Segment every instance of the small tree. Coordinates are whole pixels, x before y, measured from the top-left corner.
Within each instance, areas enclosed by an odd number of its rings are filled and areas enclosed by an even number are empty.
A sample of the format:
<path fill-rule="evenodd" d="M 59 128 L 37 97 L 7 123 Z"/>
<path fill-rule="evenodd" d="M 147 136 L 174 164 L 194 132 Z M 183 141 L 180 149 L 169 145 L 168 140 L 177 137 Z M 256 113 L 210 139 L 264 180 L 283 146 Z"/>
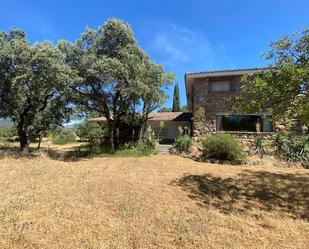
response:
<path fill-rule="evenodd" d="M 172 112 L 177 112 L 181 111 L 180 104 L 179 92 L 179 88 L 178 84 L 175 84 L 173 96 L 173 103 Z"/>
<path fill-rule="evenodd" d="M 102 124 L 96 122 L 90 121 L 85 121 L 78 127 L 77 131 L 77 135 L 80 139 L 87 140 L 88 143 L 89 141 L 90 146 L 97 145 L 102 143 L 104 139 L 104 128 Z"/>
<path fill-rule="evenodd" d="M 0 117 L 10 117 L 16 127 L 20 142 L 20 149 L 23 153 L 27 153 L 30 141 L 44 133 L 53 125 L 59 125 L 65 120 L 69 118 L 71 108 L 66 97 L 68 94 L 70 83 L 74 76 L 71 70 L 65 63 L 65 59 L 62 53 L 49 42 L 39 43 L 32 45 L 26 40 L 24 32 L 20 30 L 12 30 L 8 33 L 0 32 Z"/>

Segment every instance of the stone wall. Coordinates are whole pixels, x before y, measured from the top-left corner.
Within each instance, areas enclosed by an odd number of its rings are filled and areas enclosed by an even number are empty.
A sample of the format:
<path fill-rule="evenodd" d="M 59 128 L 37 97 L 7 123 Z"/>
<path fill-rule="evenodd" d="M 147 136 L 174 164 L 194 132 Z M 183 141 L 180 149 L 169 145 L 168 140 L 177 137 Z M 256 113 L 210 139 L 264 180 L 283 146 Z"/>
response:
<path fill-rule="evenodd" d="M 208 78 L 195 79 L 193 85 L 193 104 L 192 108 L 193 116 L 193 136 L 197 137 L 210 132 L 216 131 L 216 113 L 226 113 L 232 111 L 232 106 L 229 105 L 228 100 L 235 97 L 239 95 L 240 91 L 240 76 L 230 76 L 232 77 Z M 229 80 L 231 84 L 231 92 L 210 92 L 210 83 L 217 80 Z M 195 113 L 200 113 L 204 111 L 204 117 L 200 117 Z"/>

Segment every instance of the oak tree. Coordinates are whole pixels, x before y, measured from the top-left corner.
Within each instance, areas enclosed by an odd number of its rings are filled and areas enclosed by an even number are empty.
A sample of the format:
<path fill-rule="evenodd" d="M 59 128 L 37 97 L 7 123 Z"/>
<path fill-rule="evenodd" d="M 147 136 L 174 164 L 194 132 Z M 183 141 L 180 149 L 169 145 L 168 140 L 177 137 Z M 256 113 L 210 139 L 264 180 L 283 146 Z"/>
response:
<path fill-rule="evenodd" d="M 32 44 L 28 42 L 23 31 L 19 30 L 12 30 L 8 33 L 0 32 L 0 117 L 11 118 L 17 130 L 20 142 L 20 149 L 23 153 L 27 153 L 30 141 L 36 138 L 41 134 L 45 132 L 53 125 L 61 125 L 64 120 L 68 119 L 70 112 L 70 106 L 66 97 L 69 86 L 74 76 L 69 66 L 65 64 L 65 58 L 61 51 L 48 42 Z"/>

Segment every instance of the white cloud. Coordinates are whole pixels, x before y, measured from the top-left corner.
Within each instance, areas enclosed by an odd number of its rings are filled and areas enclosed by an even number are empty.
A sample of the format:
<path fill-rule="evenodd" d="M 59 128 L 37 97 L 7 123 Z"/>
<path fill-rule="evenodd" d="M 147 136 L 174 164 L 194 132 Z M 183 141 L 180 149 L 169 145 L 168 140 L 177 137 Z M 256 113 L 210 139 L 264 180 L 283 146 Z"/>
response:
<path fill-rule="evenodd" d="M 169 56 L 169 60 L 174 61 L 180 60 L 181 61 L 187 61 L 189 58 L 186 52 L 182 47 L 178 46 L 174 43 L 174 38 L 173 40 L 164 33 L 158 33 L 155 38 L 154 41 L 154 45 L 156 49 L 168 55 Z"/>
<path fill-rule="evenodd" d="M 214 67 L 216 63 L 216 49 L 221 54 L 227 50 L 222 43 L 218 44 L 212 44 L 203 32 L 196 30 L 189 29 L 185 27 L 180 27 L 172 23 L 159 23 L 155 29 L 154 36 L 152 40 L 152 50 L 158 54 L 160 58 L 163 58 L 162 63 L 168 66 L 178 66 L 186 68 L 186 70 L 200 70 Z"/>

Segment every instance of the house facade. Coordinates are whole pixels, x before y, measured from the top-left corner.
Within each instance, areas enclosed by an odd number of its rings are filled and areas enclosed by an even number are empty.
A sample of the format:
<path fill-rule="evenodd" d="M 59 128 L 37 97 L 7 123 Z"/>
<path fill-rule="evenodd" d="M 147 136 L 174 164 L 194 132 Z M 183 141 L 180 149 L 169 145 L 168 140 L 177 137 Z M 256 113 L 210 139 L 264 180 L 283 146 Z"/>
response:
<path fill-rule="evenodd" d="M 150 128 L 161 138 L 161 142 L 166 143 L 173 142 L 177 136 L 181 133 L 183 134 L 187 134 L 191 135 L 192 121 L 192 114 L 188 112 L 156 112 L 158 113 L 152 112 L 154 113 L 150 113 L 148 122 L 147 123 L 148 128 Z M 146 129 L 144 136 L 147 137 L 149 136 L 149 131 L 150 130 Z"/>
<path fill-rule="evenodd" d="M 154 132 L 156 136 L 160 136 L 161 143 L 170 143 L 174 141 L 177 136 L 181 133 L 183 134 L 187 134 L 191 135 L 192 121 L 192 114 L 188 112 L 151 112 L 149 115 L 145 130 L 144 137 L 146 138 L 150 136 L 150 132 Z M 99 117 L 97 118 L 93 118 L 89 121 L 98 122 L 103 124 L 105 128 L 105 136 L 108 137 L 108 131 L 107 122 L 105 117 Z"/>
<path fill-rule="evenodd" d="M 257 133 L 266 135 L 273 130 L 271 119 L 271 113 L 254 113 L 240 114 L 233 112 L 233 106 L 229 100 L 240 95 L 241 87 L 241 79 L 244 74 L 254 74 L 268 70 L 265 68 L 253 68 L 251 69 L 245 69 L 227 70 L 190 73 L 185 73 L 185 82 L 188 112 L 153 112 L 149 114 L 149 118 L 144 136 L 148 138 L 150 129 L 160 135 L 161 141 L 173 141 L 180 133 L 185 133 L 195 137 L 199 137 L 207 133 L 220 132 L 231 132 L 239 135 L 249 133 L 253 135 Z M 92 121 L 106 123 L 106 119 L 103 117 L 92 119 Z"/>
<path fill-rule="evenodd" d="M 272 132 L 271 113 L 251 113 L 239 115 L 237 113 L 233 113 L 233 107 L 229 101 L 232 98 L 239 96 L 241 88 L 241 77 L 245 74 L 252 74 L 261 72 L 267 69 L 263 68 L 253 68 L 251 69 L 243 69 L 231 70 L 213 71 L 190 73 L 185 73 L 185 82 L 188 108 L 192 115 L 192 122 L 193 136 L 197 137 L 207 133 L 220 131 L 235 132 Z"/>

